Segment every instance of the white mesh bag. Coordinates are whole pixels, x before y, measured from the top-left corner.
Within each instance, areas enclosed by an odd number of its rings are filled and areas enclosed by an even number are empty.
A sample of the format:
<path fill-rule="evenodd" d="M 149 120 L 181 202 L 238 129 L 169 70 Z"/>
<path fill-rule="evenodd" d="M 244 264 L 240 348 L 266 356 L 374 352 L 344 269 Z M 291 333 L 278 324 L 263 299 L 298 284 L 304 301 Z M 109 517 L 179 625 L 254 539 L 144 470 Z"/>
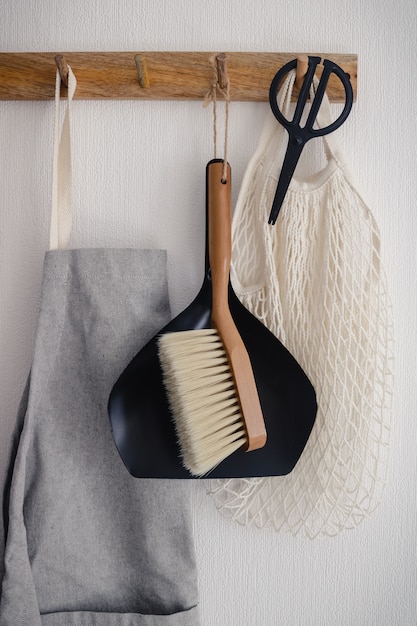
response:
<path fill-rule="evenodd" d="M 294 470 L 287 476 L 207 481 L 207 487 L 221 513 L 245 525 L 272 526 L 277 530 L 311 538 L 338 534 L 343 529 L 355 527 L 374 510 L 381 498 L 387 469 L 393 373 L 391 309 L 381 262 L 379 231 L 374 219 L 355 187 L 332 134 L 310 143 L 325 147 L 326 162 L 325 167 L 300 181 L 293 178 L 274 227 L 267 223 L 287 142 L 287 134 L 269 110 L 258 146 L 247 168 L 235 209 L 232 226 L 233 242 L 232 281 L 238 297 L 286 346 L 304 369 L 315 388 L 319 408 L 311 436 Z M 288 114 L 295 72 L 290 72 L 280 92 L 281 109 Z M 326 95 L 318 117 L 319 127 L 330 124 L 330 107 Z"/>

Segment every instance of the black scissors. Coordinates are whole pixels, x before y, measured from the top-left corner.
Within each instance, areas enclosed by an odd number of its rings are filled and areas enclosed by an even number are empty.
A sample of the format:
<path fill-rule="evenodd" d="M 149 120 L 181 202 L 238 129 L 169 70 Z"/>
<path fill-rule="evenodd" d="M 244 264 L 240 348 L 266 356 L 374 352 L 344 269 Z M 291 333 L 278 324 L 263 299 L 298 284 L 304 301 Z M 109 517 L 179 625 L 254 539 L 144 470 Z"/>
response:
<path fill-rule="evenodd" d="M 297 102 L 293 119 L 289 120 L 283 115 L 277 104 L 277 94 L 280 83 L 283 77 L 296 67 L 297 59 L 292 60 L 281 68 L 275 76 L 271 84 L 269 94 L 270 105 L 273 113 L 277 119 L 287 130 L 289 134 L 289 140 L 271 211 L 269 217 L 268 224 L 275 224 L 281 206 L 300 156 L 303 149 L 308 140 L 331 133 L 342 125 L 349 115 L 353 101 L 353 92 L 349 77 L 340 66 L 330 60 L 323 60 L 324 67 L 305 125 L 300 127 L 300 122 L 306 103 L 317 65 L 321 62 L 321 58 L 310 56 L 308 60 L 308 69 Z M 313 128 L 323 99 L 329 78 L 332 73 L 336 74 L 342 82 L 346 97 L 344 109 L 340 115 L 334 122 L 323 128 Z"/>

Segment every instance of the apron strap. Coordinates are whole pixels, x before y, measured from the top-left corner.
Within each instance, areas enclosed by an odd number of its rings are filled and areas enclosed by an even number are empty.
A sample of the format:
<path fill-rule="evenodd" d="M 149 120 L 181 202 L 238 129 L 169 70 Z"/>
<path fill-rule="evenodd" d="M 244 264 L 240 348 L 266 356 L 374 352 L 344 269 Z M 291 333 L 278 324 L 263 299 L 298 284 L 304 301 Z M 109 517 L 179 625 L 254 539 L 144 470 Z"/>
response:
<path fill-rule="evenodd" d="M 52 204 L 50 228 L 50 241 L 49 246 L 50 250 L 59 249 L 64 249 L 68 247 L 72 223 L 71 191 L 72 183 L 71 150 L 70 115 L 71 104 L 76 88 L 76 80 L 72 70 L 68 66 L 68 88 L 67 105 L 60 135 L 60 94 L 61 78 L 58 70 L 56 76 L 55 99 L 55 119 L 53 165 L 52 188 Z"/>

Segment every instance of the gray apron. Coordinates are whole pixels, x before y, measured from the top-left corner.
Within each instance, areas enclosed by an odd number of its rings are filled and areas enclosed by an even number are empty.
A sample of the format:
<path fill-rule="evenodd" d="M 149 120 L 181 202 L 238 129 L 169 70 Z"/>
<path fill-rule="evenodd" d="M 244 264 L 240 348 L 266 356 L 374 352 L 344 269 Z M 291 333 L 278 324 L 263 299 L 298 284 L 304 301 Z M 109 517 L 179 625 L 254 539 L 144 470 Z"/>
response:
<path fill-rule="evenodd" d="M 0 605 L 0 626 L 198 626 L 197 581 L 189 505 L 188 481 L 136 479 L 129 474 L 117 452 L 109 426 L 107 402 L 112 385 L 134 355 L 169 319 L 166 272 L 166 252 L 159 250 L 84 249 L 80 250 L 52 250 L 46 253 L 40 313 L 22 431 L 14 463 L 10 494 L 4 575 Z"/>

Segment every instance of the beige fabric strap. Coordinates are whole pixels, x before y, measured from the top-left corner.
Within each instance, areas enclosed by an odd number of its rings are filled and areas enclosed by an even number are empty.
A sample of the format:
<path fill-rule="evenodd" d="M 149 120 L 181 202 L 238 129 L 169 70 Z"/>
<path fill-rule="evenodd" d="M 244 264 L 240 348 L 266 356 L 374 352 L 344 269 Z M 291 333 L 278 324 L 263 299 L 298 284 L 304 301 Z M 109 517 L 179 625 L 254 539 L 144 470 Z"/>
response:
<path fill-rule="evenodd" d="M 61 117 L 61 109 L 60 94 L 61 78 L 57 69 L 55 95 L 55 119 L 54 142 L 53 169 L 52 194 L 52 204 L 50 230 L 50 249 L 64 249 L 68 247 L 71 230 L 72 220 L 71 194 L 72 178 L 71 155 L 71 143 L 70 122 L 71 104 L 76 88 L 76 78 L 69 67 L 67 105 L 60 133 Z"/>

